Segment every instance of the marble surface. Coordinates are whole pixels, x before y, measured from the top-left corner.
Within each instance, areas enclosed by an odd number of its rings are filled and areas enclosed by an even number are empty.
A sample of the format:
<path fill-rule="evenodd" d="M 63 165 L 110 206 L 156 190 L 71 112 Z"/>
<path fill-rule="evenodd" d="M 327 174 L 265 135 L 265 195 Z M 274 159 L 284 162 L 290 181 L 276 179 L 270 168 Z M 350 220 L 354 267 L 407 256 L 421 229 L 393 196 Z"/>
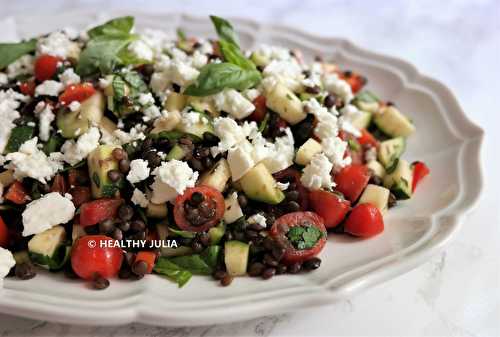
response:
<path fill-rule="evenodd" d="M 111 328 L 69 326 L 0 315 L 0 336 L 256 336 L 500 336 L 500 199 L 496 190 L 500 185 L 500 161 L 496 147 L 500 140 L 499 81 L 492 76 L 500 74 L 498 60 L 500 53 L 500 3 L 494 0 L 420 1 L 395 2 L 307 1 L 292 0 L 266 1 L 142 1 L 112 0 L 105 3 L 111 8 L 137 8 L 148 11 L 182 11 L 200 15 L 213 14 L 251 18 L 257 20 L 293 25 L 316 34 L 345 37 L 362 46 L 384 53 L 404 58 L 416 65 L 420 71 L 439 79 L 451 88 L 469 116 L 486 130 L 486 140 L 483 153 L 486 183 L 484 193 L 476 210 L 469 215 L 463 228 L 446 250 L 411 272 L 369 290 L 350 300 L 319 308 L 296 313 L 262 318 L 240 323 L 192 328 L 158 328 L 135 324 Z M 94 0 L 56 1 L 45 0 L 42 7 L 37 0 L 12 1 L 0 0 L 2 18 L 34 10 L 54 12 L 79 6 L 103 6 L 102 1 Z"/>

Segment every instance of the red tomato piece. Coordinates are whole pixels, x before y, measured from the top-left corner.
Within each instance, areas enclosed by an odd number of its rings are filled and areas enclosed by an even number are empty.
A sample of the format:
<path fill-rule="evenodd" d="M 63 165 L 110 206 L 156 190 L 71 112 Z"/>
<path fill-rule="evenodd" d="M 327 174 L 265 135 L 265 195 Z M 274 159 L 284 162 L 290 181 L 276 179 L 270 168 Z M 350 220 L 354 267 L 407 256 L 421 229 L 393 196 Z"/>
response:
<path fill-rule="evenodd" d="M 8 246 L 9 240 L 9 231 L 6 225 L 1 216 L 0 217 L 0 247 L 6 248 Z"/>
<path fill-rule="evenodd" d="M 151 251 L 142 251 L 138 252 L 135 259 L 135 263 L 138 261 L 142 261 L 146 262 L 147 266 L 148 266 L 147 271 L 148 274 L 152 272 L 155 262 L 157 255 L 155 252 Z"/>
<path fill-rule="evenodd" d="M 347 218 L 344 224 L 344 231 L 350 234 L 360 237 L 370 237 L 380 233 L 384 230 L 384 225 L 383 218 L 380 212 L 377 207 L 371 204 L 367 203 L 363 203 L 356 206 L 351 212 Z"/>
<path fill-rule="evenodd" d="M 248 118 L 249 120 L 259 122 L 263 121 L 266 115 L 267 111 L 266 104 L 266 100 L 265 96 L 261 95 L 260 94 L 253 102 L 254 107 L 255 105 L 255 109 L 254 111 Z"/>
<path fill-rule="evenodd" d="M 326 238 L 327 234 L 323 219 L 320 216 L 313 212 L 292 212 L 279 217 L 274 223 L 270 231 L 270 235 L 281 245 L 285 248 L 285 253 L 282 259 L 283 263 L 290 264 L 307 260 L 319 254 L 326 244 Z M 312 248 L 306 249 L 297 249 L 290 241 L 287 236 L 287 234 L 291 228 L 297 226 L 314 226 L 322 232 L 322 237 L 318 239 Z"/>
<path fill-rule="evenodd" d="M 422 162 L 416 161 L 418 162 L 413 163 L 413 177 L 412 188 L 412 192 L 415 191 L 416 187 L 422 179 L 430 173 L 430 171 L 428 167 Z"/>
<path fill-rule="evenodd" d="M 19 205 L 26 204 L 26 203 L 29 199 L 29 197 L 23 185 L 20 181 L 15 181 L 15 182 L 11 184 L 7 191 L 5 195 L 5 199 Z"/>
<path fill-rule="evenodd" d="M 320 190 L 316 190 L 309 193 L 309 200 L 312 211 L 313 210 L 320 216 L 324 219 L 324 223 L 326 228 L 333 228 L 340 224 L 346 216 L 350 209 L 350 202 L 341 198 L 337 195 L 333 193 L 326 191 Z"/>
<path fill-rule="evenodd" d="M 59 98 L 59 102 L 63 105 L 68 105 L 74 101 L 82 102 L 90 97 L 95 94 L 96 90 L 91 83 L 86 82 L 81 84 L 71 85 L 65 89 L 65 91 L 61 94 Z"/>
<path fill-rule="evenodd" d="M 51 192 L 57 192 L 63 195 L 67 192 L 68 188 L 66 181 L 66 180 L 63 175 L 59 174 L 55 174 L 57 175 L 55 176 L 51 187 Z"/>
<path fill-rule="evenodd" d="M 105 198 L 95 200 L 82 204 L 80 208 L 80 225 L 84 227 L 94 225 L 102 221 L 116 217 L 118 209 L 123 202 L 123 199 Z"/>
<path fill-rule="evenodd" d="M 373 147 L 378 147 L 378 142 L 374 136 L 369 132 L 365 129 L 361 129 L 361 136 L 357 138 L 357 141 L 362 145 L 369 145 Z"/>
<path fill-rule="evenodd" d="M 355 73 L 349 73 L 347 74 L 345 73 L 341 76 L 351 87 L 352 92 L 355 94 L 361 90 L 363 88 L 367 81 L 365 77 Z"/>
<path fill-rule="evenodd" d="M 301 174 L 296 170 L 292 168 L 288 168 L 278 172 L 273 175 L 275 179 L 279 182 L 284 183 L 291 183 L 296 185 L 296 189 L 299 193 L 299 197 L 298 202 L 301 207 L 301 211 L 306 211 L 309 206 L 309 192 L 307 188 L 303 186 L 300 180 Z"/>
<path fill-rule="evenodd" d="M 342 193 L 346 198 L 352 202 L 356 201 L 368 183 L 370 176 L 369 171 L 366 166 L 358 164 L 354 164 L 345 167 L 339 172 L 335 174 L 334 180 L 336 184 L 335 189 Z"/>
<path fill-rule="evenodd" d="M 21 82 L 19 85 L 19 90 L 20 90 L 22 94 L 29 96 L 33 96 L 35 92 L 35 89 L 36 85 L 34 80 L 28 80 L 30 81 Z"/>
<path fill-rule="evenodd" d="M 62 60 L 58 57 L 46 54 L 43 54 L 38 57 L 35 62 L 34 67 L 35 78 L 39 81 L 42 82 L 50 79 L 56 74 L 58 65 Z"/>
<path fill-rule="evenodd" d="M 178 195 L 175 201 L 174 212 L 174 218 L 177 226 L 183 230 L 194 232 L 200 232 L 205 231 L 219 223 L 220 219 L 223 217 L 225 209 L 224 198 L 222 194 L 217 190 L 211 187 L 204 185 L 186 189 L 182 195 Z M 188 219 L 185 208 L 185 203 L 190 200 L 194 193 L 199 192 L 203 197 L 202 203 L 209 209 L 215 209 L 215 214 L 211 219 L 197 226 L 191 223 Z"/>
<path fill-rule="evenodd" d="M 72 197 L 72 201 L 76 208 L 87 202 L 91 200 L 91 191 L 89 187 L 83 186 L 75 186 L 69 190 L 69 194 L 70 193 Z"/>
<path fill-rule="evenodd" d="M 74 271 L 80 278 L 87 280 L 92 280 L 98 275 L 107 278 L 115 277 L 119 272 L 123 259 L 123 253 L 121 249 L 117 247 L 107 246 L 103 246 L 103 242 L 113 242 L 114 240 L 108 236 L 100 235 L 88 235 L 79 238 L 73 246 L 71 254 L 71 264 Z"/>

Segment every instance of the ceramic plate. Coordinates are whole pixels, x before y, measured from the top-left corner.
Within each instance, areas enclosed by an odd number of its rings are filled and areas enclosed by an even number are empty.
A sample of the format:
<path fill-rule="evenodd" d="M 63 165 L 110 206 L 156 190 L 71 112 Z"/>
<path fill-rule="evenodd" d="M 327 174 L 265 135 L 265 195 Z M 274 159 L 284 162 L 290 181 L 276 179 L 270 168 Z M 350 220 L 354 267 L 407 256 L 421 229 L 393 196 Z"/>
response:
<path fill-rule="evenodd" d="M 343 236 L 332 236 L 322 254 L 323 264 L 319 270 L 299 276 L 280 276 L 267 281 L 245 278 L 236 279 L 230 287 L 221 287 L 207 277 L 195 277 L 181 290 L 175 284 L 156 275 L 149 275 L 139 282 L 113 281 L 112 286 L 104 291 L 96 291 L 86 288 L 82 282 L 66 280 L 62 275 L 40 273 L 36 278 L 26 281 L 6 280 L 4 290 L 0 294 L 0 312 L 45 320 L 82 324 L 109 325 L 137 322 L 167 326 L 189 326 L 230 322 L 327 304 L 353 296 L 357 292 L 406 272 L 422 263 L 445 246 L 460 227 L 465 215 L 477 201 L 483 186 L 479 155 L 484 132 L 469 121 L 448 88 L 437 81 L 422 75 L 411 65 L 399 59 L 374 53 L 356 46 L 346 40 L 337 38 L 321 38 L 292 29 L 279 26 L 260 24 L 247 20 L 231 19 L 245 47 L 266 43 L 301 49 L 308 59 L 317 54 L 338 62 L 342 67 L 359 71 L 369 78 L 369 88 L 385 99 L 397 102 L 400 109 L 409 115 L 417 127 L 417 133 L 409 139 L 405 158 L 424 160 L 433 172 L 422 184 L 413 198 L 389 212 L 384 233 L 368 240 L 358 240 Z M 76 11 L 50 16 L 24 16 L 16 19 L 17 32 L 23 37 L 33 36 L 67 26 L 82 28 L 96 22 L 97 12 Z M 213 29 L 208 19 L 175 14 L 135 14 L 139 29 L 147 27 L 174 31 L 178 26 L 190 35 L 201 36 L 213 35 Z M 121 12 L 111 12 L 108 17 L 130 14 Z"/>

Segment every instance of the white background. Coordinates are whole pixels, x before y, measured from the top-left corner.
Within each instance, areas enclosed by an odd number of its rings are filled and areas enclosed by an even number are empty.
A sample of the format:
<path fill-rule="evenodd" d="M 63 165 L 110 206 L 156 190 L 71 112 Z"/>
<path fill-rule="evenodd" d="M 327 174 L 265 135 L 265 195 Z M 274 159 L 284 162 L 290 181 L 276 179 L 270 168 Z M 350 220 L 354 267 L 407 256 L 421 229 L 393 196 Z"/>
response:
<path fill-rule="evenodd" d="M 79 6 L 89 6 L 93 8 L 126 8 L 157 12 L 182 11 L 194 14 L 246 17 L 257 20 L 290 25 L 320 35 L 345 37 L 364 47 L 409 60 L 422 72 L 440 80 L 452 89 L 468 116 L 486 130 L 486 141 L 482 152 L 485 172 L 485 188 L 479 206 L 467 219 L 460 233 L 444 252 L 413 271 L 368 291 L 351 300 L 312 310 L 228 325 L 178 329 L 168 329 L 134 325 L 112 328 L 66 326 L 0 315 L 0 336 L 161 336 L 390 336 L 500 336 L 500 204 L 497 190 L 500 186 L 500 165 L 498 145 L 500 141 L 500 80 L 500 2 L 492 0 L 437 1 L 433 0 L 399 2 L 393 1 L 256 1 L 111 1 L 84 0 L 76 1 L 28 1 L 0 0 L 0 19 L 10 15 L 22 15 L 27 12 L 55 12 Z"/>

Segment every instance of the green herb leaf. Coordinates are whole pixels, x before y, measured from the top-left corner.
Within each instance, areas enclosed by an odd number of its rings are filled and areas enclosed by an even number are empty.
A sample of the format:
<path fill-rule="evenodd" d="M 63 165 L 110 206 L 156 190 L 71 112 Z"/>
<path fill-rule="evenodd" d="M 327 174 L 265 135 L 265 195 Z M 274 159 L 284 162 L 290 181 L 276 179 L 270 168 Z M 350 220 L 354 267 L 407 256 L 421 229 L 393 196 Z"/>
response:
<path fill-rule="evenodd" d="M 192 277 L 192 273 L 188 271 L 183 269 L 177 265 L 171 262 L 168 258 L 160 257 L 157 262 L 153 270 L 157 273 L 165 276 L 177 283 L 179 287 L 184 286 L 190 279 Z"/>
<path fill-rule="evenodd" d="M 118 75 L 114 75 L 116 76 L 113 76 L 112 84 L 113 92 L 113 96 L 116 101 L 121 101 L 122 98 L 125 97 L 125 81 Z"/>
<path fill-rule="evenodd" d="M 0 70 L 6 67 L 10 64 L 15 61 L 22 56 L 31 52 L 35 51 L 37 42 L 36 38 L 30 40 L 17 43 L 0 43 Z"/>
<path fill-rule="evenodd" d="M 349 139 L 348 141 L 348 145 L 350 149 L 356 152 L 359 152 L 361 149 L 361 147 L 358 141 L 354 139 Z"/>
<path fill-rule="evenodd" d="M 62 245 L 58 247 L 53 256 L 49 257 L 50 256 L 30 252 L 29 255 L 32 262 L 47 269 L 55 271 L 56 270 L 60 270 L 66 263 L 69 259 L 70 254 L 72 246 L 69 246 Z"/>
<path fill-rule="evenodd" d="M 244 56 L 239 47 L 224 40 L 220 40 L 219 43 L 220 48 L 225 60 L 230 63 L 240 66 L 242 69 L 251 70 L 256 70 L 255 64 Z"/>
<path fill-rule="evenodd" d="M 261 79 L 261 74 L 255 70 L 246 70 L 236 65 L 229 63 L 212 63 L 206 65 L 202 68 L 199 76 L 195 84 L 191 84 L 184 92 L 186 95 L 195 96 L 208 96 L 219 92 L 226 88 L 233 88 L 241 91 L 257 85 Z"/>
<path fill-rule="evenodd" d="M 177 38 L 181 41 L 185 41 L 187 38 L 185 32 L 180 28 L 179 27 L 176 31 L 177 35 Z"/>
<path fill-rule="evenodd" d="M 34 132 L 34 128 L 30 126 L 19 126 L 12 129 L 8 142 L 5 148 L 5 153 L 9 153 L 18 151 L 21 145 L 25 142 L 33 137 Z"/>
<path fill-rule="evenodd" d="M 286 235 L 291 243 L 296 249 L 303 250 L 310 249 L 314 247 L 318 240 L 322 238 L 324 234 L 321 230 L 313 226 L 296 226 L 291 228 Z"/>
<path fill-rule="evenodd" d="M 207 247 L 201 254 L 201 256 L 207 265 L 213 270 L 217 265 L 218 260 L 220 255 L 221 247 L 216 245 L 214 245 Z"/>
<path fill-rule="evenodd" d="M 239 43 L 238 38 L 231 24 L 226 20 L 220 17 L 214 16 L 210 16 L 210 18 L 215 28 L 218 35 L 221 40 L 225 40 L 231 43 L 236 46 L 239 46 Z"/>
<path fill-rule="evenodd" d="M 122 72 L 121 75 L 126 82 L 134 89 L 139 92 L 147 92 L 148 88 L 147 84 L 143 81 L 142 77 L 135 71 L 125 71 L 127 72 Z"/>
<path fill-rule="evenodd" d="M 268 113 L 267 112 L 264 118 L 260 124 L 258 130 L 260 133 L 264 132 L 268 124 L 270 118 L 270 114 Z"/>
<path fill-rule="evenodd" d="M 173 227 L 168 227 L 169 232 L 171 232 L 178 236 L 185 238 L 193 238 L 195 237 L 195 233 L 193 232 L 185 231 L 177 229 L 171 228 Z"/>
<path fill-rule="evenodd" d="M 62 146 L 64 142 L 64 138 L 60 136 L 60 135 L 56 133 L 57 134 L 52 134 L 49 139 L 44 145 L 43 147 L 43 151 L 46 155 L 50 155 L 50 153 L 55 152 Z"/>
<path fill-rule="evenodd" d="M 87 32 L 90 39 L 105 35 L 110 36 L 114 36 L 119 37 L 128 36 L 132 29 L 134 25 L 134 18 L 130 16 L 126 16 L 124 17 L 120 17 L 109 21 L 101 25 L 95 27 L 91 29 Z"/>
<path fill-rule="evenodd" d="M 377 96 L 373 93 L 369 91 L 364 91 L 359 93 L 355 96 L 355 100 L 368 103 L 376 102 L 380 101 L 379 97 Z"/>
<path fill-rule="evenodd" d="M 170 258 L 170 261 L 181 268 L 190 272 L 193 274 L 202 275 L 212 275 L 213 270 L 204 260 L 199 254 L 195 254 L 193 255 L 183 256 L 179 256 Z"/>

